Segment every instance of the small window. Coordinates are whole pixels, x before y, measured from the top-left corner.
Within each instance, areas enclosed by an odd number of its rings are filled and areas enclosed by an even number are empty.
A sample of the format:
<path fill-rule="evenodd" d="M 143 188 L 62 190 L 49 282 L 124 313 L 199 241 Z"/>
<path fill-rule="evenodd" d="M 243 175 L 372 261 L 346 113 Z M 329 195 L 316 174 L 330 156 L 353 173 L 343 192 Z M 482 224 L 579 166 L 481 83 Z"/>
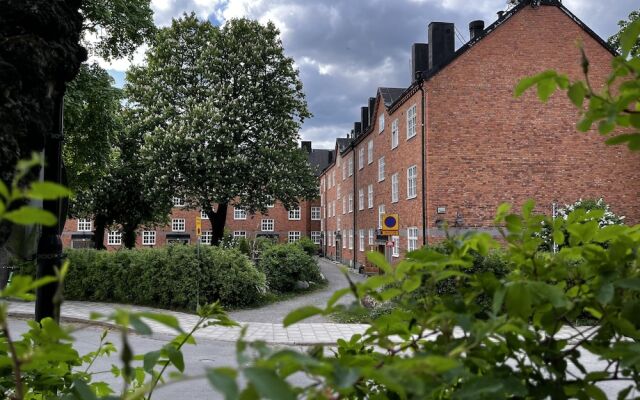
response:
<path fill-rule="evenodd" d="M 339 183 L 337 186 L 337 190 L 336 197 L 338 200 L 341 198 L 341 186 Z"/>
<path fill-rule="evenodd" d="M 399 257 L 400 253 L 400 237 L 398 236 L 392 236 L 392 240 L 394 244 L 394 245 L 392 249 L 392 256 L 395 257 Z"/>
<path fill-rule="evenodd" d="M 359 251 L 363 252 L 364 250 L 365 252 L 365 233 L 364 229 L 360 229 L 362 230 L 359 230 Z"/>
<path fill-rule="evenodd" d="M 156 243 L 156 231 L 143 231 L 142 234 L 142 244 L 145 245 L 155 245 Z"/>
<path fill-rule="evenodd" d="M 208 220 L 209 218 L 207 213 L 203 210 L 201 210 L 200 213 L 200 218 L 204 220 Z"/>
<path fill-rule="evenodd" d="M 348 198 L 348 212 L 351 213 L 353 212 L 354 199 L 353 198 L 353 193 L 349 193 Z"/>
<path fill-rule="evenodd" d="M 362 148 L 359 149 L 358 158 L 358 169 L 360 170 L 364 168 L 364 154 L 365 150 L 363 146 Z"/>
<path fill-rule="evenodd" d="M 368 234 L 369 241 L 369 245 L 374 245 L 374 237 L 375 239 L 374 232 L 375 232 L 374 229 L 369 229 Z"/>
<path fill-rule="evenodd" d="M 121 232 L 115 231 L 109 231 L 108 233 L 107 244 L 110 245 L 121 245 L 122 241 L 122 236 Z"/>
<path fill-rule="evenodd" d="M 321 208 L 319 207 L 311 207 L 311 220 L 320 220 L 321 218 Z"/>
<path fill-rule="evenodd" d="M 319 231 L 312 231 L 311 234 L 311 238 L 314 244 L 319 245 L 321 244 L 321 232 Z"/>
<path fill-rule="evenodd" d="M 353 238 L 354 233 L 352 229 L 351 228 L 348 232 L 349 248 L 351 250 L 353 249 L 354 237 Z"/>
<path fill-rule="evenodd" d="M 399 140 L 399 136 L 398 119 L 396 119 L 392 122 L 391 141 L 391 149 L 395 149 L 398 145 Z"/>
<path fill-rule="evenodd" d="M 342 213 L 343 215 L 346 214 L 347 210 L 347 201 L 346 203 L 347 198 L 345 197 L 343 197 L 342 200 Z"/>
<path fill-rule="evenodd" d="M 78 219 L 77 224 L 77 231 L 82 232 L 88 232 L 92 231 L 92 221 L 88 219 Z"/>
<path fill-rule="evenodd" d="M 368 143 L 368 164 L 372 164 L 373 162 L 374 157 L 373 152 L 373 140 L 370 140 Z"/>
<path fill-rule="evenodd" d="M 354 170 L 353 161 L 353 155 L 349 157 L 348 164 L 348 175 L 349 177 L 353 175 Z"/>
<path fill-rule="evenodd" d="M 274 220 L 272 219 L 262 219 L 261 224 L 261 230 L 265 232 L 273 232 L 274 230 Z"/>
<path fill-rule="evenodd" d="M 247 215 L 245 210 L 235 207 L 234 208 L 234 220 L 246 220 Z"/>
<path fill-rule="evenodd" d="M 201 234 L 200 240 L 202 244 L 211 244 L 212 240 L 212 231 L 202 231 L 202 236 Z"/>
<path fill-rule="evenodd" d="M 391 176 L 391 202 L 394 203 L 398 202 L 399 198 L 399 180 L 398 173 L 396 173 Z"/>
<path fill-rule="evenodd" d="M 408 109 L 407 114 L 407 140 L 412 138 L 417 135 L 416 134 L 416 105 L 414 105 Z"/>
<path fill-rule="evenodd" d="M 290 243 L 294 243 L 299 241 L 301 237 L 301 232 L 299 231 L 289 231 L 288 236 L 288 242 Z"/>
<path fill-rule="evenodd" d="M 361 188 L 358 193 L 358 209 L 360 210 L 364 210 L 364 190 Z"/>
<path fill-rule="evenodd" d="M 177 219 L 172 219 L 172 231 L 175 232 L 184 232 L 185 230 L 185 219 L 181 218 Z"/>
<path fill-rule="evenodd" d="M 385 206 L 384 204 L 380 204 L 378 208 L 378 228 L 381 229 L 382 227 L 382 219 L 385 213 Z"/>
<path fill-rule="evenodd" d="M 407 173 L 407 199 L 417 198 L 417 166 L 414 165 L 408 168 Z"/>
<path fill-rule="evenodd" d="M 374 199 L 373 196 L 373 186 L 374 185 L 370 184 L 368 186 L 368 207 L 369 209 L 373 208 Z"/>
<path fill-rule="evenodd" d="M 378 162 L 378 180 L 379 182 L 384 181 L 385 177 L 385 158 L 383 157 L 381 157 Z"/>
<path fill-rule="evenodd" d="M 384 130 L 385 121 L 385 117 L 384 114 L 381 114 L 379 117 L 379 125 L 378 129 L 379 133 L 382 133 Z"/>
<path fill-rule="evenodd" d="M 417 249 L 418 247 L 418 228 L 416 227 L 410 227 L 409 229 L 408 227 L 407 238 L 407 247 L 408 251 L 413 251 Z"/>
<path fill-rule="evenodd" d="M 184 200 L 183 198 L 179 197 L 173 197 L 173 206 L 176 207 L 182 207 L 185 205 Z"/>
<path fill-rule="evenodd" d="M 233 233 L 233 237 L 236 238 L 246 238 L 246 235 L 247 237 L 246 231 L 234 231 Z"/>
<path fill-rule="evenodd" d="M 296 208 L 289 210 L 288 215 L 289 220 L 301 220 L 301 211 L 300 207 L 296 207 Z"/>

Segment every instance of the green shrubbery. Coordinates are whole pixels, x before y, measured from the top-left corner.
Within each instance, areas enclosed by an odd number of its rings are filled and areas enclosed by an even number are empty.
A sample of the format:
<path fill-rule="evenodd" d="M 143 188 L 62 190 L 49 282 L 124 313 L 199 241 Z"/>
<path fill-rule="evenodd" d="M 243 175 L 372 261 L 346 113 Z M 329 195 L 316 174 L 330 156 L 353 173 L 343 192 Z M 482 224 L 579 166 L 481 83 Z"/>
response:
<path fill-rule="evenodd" d="M 219 300 L 223 305 L 235 307 L 252 305 L 258 303 L 266 289 L 264 274 L 258 271 L 246 256 L 234 249 L 224 249 L 208 246 L 201 246 L 199 259 L 195 248 L 191 246 L 170 246 L 161 249 L 122 250 L 117 252 L 109 252 L 90 250 L 67 250 L 66 253 L 71 265 L 65 284 L 64 294 L 66 299 L 91 301 L 112 302 L 152 306 L 164 308 L 194 310 L 198 302 L 204 304 Z"/>
<path fill-rule="evenodd" d="M 317 263 L 313 258 L 302 250 L 301 246 L 294 244 L 282 244 L 272 246 L 266 249 L 262 254 L 259 264 L 260 270 L 265 273 L 269 289 L 280 292 L 287 292 L 295 290 L 296 282 L 301 281 L 319 283 L 323 280 Z"/>
<path fill-rule="evenodd" d="M 318 247 L 310 238 L 305 236 L 300 239 L 296 244 L 306 253 L 311 256 L 312 256 L 316 255 L 318 251 Z"/>

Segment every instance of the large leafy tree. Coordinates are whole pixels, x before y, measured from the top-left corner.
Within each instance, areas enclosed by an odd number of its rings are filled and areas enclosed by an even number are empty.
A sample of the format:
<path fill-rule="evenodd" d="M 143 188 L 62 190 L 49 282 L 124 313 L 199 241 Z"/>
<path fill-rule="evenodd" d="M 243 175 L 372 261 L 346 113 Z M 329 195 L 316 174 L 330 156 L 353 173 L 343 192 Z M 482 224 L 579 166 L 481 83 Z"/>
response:
<path fill-rule="evenodd" d="M 629 15 L 628 20 L 621 20 L 617 23 L 620 28 L 620 31 L 608 39 L 608 43 L 616 50 L 621 53 L 623 52 L 620 39 L 621 39 L 621 33 L 631 24 L 640 19 L 640 10 L 635 10 L 637 11 L 632 11 Z M 640 39 L 636 38 L 636 39 L 629 51 L 630 55 L 635 56 L 640 55 Z"/>
<path fill-rule="evenodd" d="M 173 21 L 172 26 L 160 31 L 153 46 L 147 54 L 147 65 L 133 68 L 128 72 L 125 90 L 131 106 L 140 116 L 138 120 L 147 133 L 145 153 L 153 169 L 157 184 L 173 188 L 176 195 L 185 198 L 191 206 L 199 206 L 207 213 L 213 225 L 213 245 L 218 244 L 223 235 L 227 209 L 232 204 L 250 212 L 266 211 L 266 206 L 277 199 L 289 207 L 297 203 L 298 199 L 316 197 L 317 184 L 305 156 L 298 148 L 299 128 L 309 114 L 299 78 L 292 59 L 285 56 L 278 31 L 272 23 L 265 25 L 245 19 L 230 20 L 221 29 L 205 21 L 200 21 L 192 14 Z"/>

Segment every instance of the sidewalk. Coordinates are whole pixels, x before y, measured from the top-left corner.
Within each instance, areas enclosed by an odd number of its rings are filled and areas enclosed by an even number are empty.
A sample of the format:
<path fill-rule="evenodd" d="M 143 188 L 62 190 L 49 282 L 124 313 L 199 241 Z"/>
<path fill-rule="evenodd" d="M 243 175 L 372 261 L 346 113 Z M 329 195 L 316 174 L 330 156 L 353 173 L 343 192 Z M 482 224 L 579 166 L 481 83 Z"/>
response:
<path fill-rule="evenodd" d="M 349 339 L 352 335 L 364 333 L 368 326 L 360 324 L 314 323 L 298 323 L 284 329 L 281 322 L 274 323 L 254 322 L 240 322 L 240 326 L 247 326 L 246 341 L 263 341 L 270 344 L 303 345 L 323 344 L 328 345 L 335 344 L 338 339 Z M 110 314 L 117 308 L 125 308 L 135 311 L 139 311 L 170 314 L 176 317 L 185 331 L 191 330 L 199 318 L 195 315 L 146 307 L 87 302 L 67 301 L 62 305 L 61 314 L 61 319 L 76 322 L 91 322 L 90 315 L 93 312 L 104 314 Z M 241 327 L 227 327 L 211 326 L 198 331 L 194 338 L 216 341 L 235 342 L 239 337 Z M 9 315 L 15 317 L 22 317 L 33 318 L 35 302 L 9 302 Z M 176 331 L 152 321 L 146 321 L 156 335 L 174 335 Z"/>

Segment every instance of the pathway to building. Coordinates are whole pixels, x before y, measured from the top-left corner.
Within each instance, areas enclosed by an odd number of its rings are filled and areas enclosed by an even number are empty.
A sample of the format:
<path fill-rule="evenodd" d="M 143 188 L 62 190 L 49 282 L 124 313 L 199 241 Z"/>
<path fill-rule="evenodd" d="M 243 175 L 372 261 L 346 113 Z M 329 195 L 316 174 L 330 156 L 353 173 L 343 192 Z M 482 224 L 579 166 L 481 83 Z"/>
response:
<path fill-rule="evenodd" d="M 368 326 L 360 324 L 342 324 L 332 323 L 321 317 L 312 318 L 286 328 L 282 327 L 282 319 L 292 310 L 307 305 L 324 306 L 335 290 L 348 286 L 348 282 L 335 263 L 320 259 L 320 268 L 329 282 L 326 288 L 309 294 L 256 309 L 238 311 L 230 313 L 231 318 L 239 322 L 241 326 L 247 326 L 246 339 L 250 341 L 261 340 L 271 344 L 303 345 L 322 344 L 332 345 L 339 339 L 347 339 L 357 333 L 363 333 Z M 93 311 L 105 315 L 111 314 L 116 308 L 126 308 L 137 311 L 164 313 L 174 315 L 184 330 L 188 330 L 196 324 L 198 317 L 192 314 L 135 306 L 127 306 L 103 303 L 66 301 L 61 308 L 61 317 L 65 320 L 76 322 L 88 322 Z M 217 341 L 235 342 L 239 336 L 241 327 L 227 327 L 211 326 L 196 332 L 196 338 Z M 33 317 L 35 303 L 21 302 L 9 302 L 9 315 L 17 317 Z M 155 334 L 162 336 L 176 334 L 172 329 L 151 321 L 147 321 Z M 353 297 L 344 296 L 343 302 L 353 301 Z M 363 279 L 354 275 L 350 276 L 355 280 Z"/>

